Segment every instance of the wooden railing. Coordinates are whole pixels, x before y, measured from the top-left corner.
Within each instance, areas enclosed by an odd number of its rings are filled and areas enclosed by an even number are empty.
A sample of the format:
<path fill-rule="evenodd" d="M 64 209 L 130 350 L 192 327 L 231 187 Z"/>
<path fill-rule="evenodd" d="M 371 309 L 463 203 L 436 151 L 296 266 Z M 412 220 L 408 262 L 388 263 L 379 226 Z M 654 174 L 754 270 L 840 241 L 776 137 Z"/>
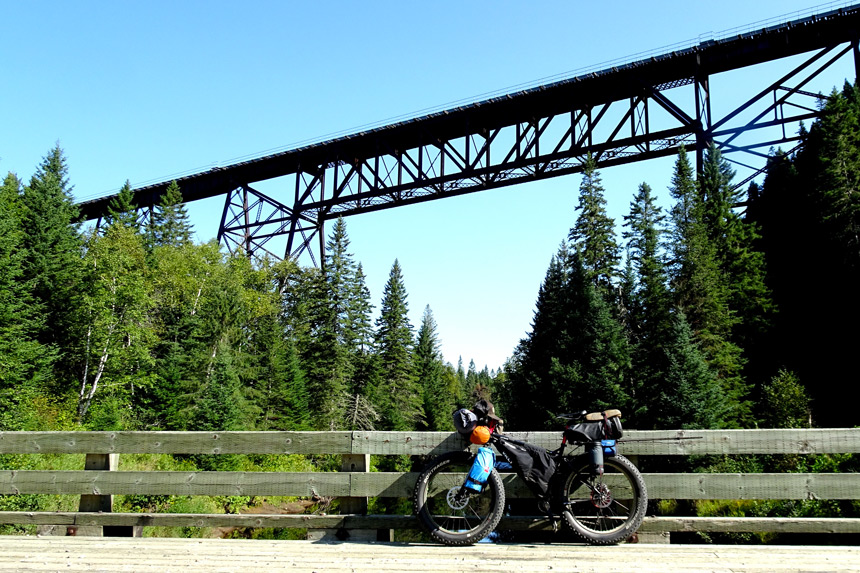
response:
<path fill-rule="evenodd" d="M 81 496 L 81 512 L 0 512 L 0 524 L 66 525 L 72 531 L 98 535 L 102 526 L 280 527 L 338 531 L 341 538 L 363 532 L 417 527 L 412 515 L 365 515 L 367 497 L 410 498 L 418 474 L 369 472 L 369 455 L 432 456 L 463 449 L 469 445 L 457 434 L 433 432 L 0 432 L 0 454 L 87 454 L 87 469 L 76 471 L 0 470 L 0 495 L 39 494 Z M 644 461 L 646 456 L 860 453 L 860 428 L 846 429 L 683 431 L 626 431 L 620 450 L 625 456 Z M 860 473 L 833 474 L 803 473 L 728 474 L 722 473 L 644 473 L 650 499 L 710 499 L 828 499 L 833 500 L 860 499 Z M 342 497 L 341 508 L 347 515 L 307 515 L 110 513 L 110 495 L 271 496 Z M 342 472 L 247 472 L 115 471 L 116 454 L 333 454 L 343 456 Z M 664 538 L 672 531 L 746 531 L 860 533 L 860 518 L 731 518 L 647 517 L 639 532 L 661 533 Z M 511 436 L 550 448 L 557 447 L 561 435 L 556 432 L 509 433 Z M 534 530 L 552 527 L 546 518 L 506 518 L 501 528 Z M 503 474 L 508 497 L 530 497 L 528 491 L 513 474 Z"/>

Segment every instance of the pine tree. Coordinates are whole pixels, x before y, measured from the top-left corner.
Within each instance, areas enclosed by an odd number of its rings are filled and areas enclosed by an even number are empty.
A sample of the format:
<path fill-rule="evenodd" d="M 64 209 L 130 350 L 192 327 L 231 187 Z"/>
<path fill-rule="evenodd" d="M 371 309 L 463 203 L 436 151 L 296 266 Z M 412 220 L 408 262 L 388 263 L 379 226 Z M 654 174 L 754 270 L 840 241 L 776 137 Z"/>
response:
<path fill-rule="evenodd" d="M 149 225 L 148 233 L 151 246 L 166 246 L 181 247 L 191 242 L 191 235 L 193 227 L 189 221 L 189 218 L 178 183 L 174 180 L 168 186 L 161 198 L 158 206 Z"/>
<path fill-rule="evenodd" d="M 234 367 L 230 347 L 222 344 L 218 348 L 211 372 L 195 401 L 196 405 L 190 429 L 196 431 L 227 431 L 243 429 L 243 408 L 244 404 L 239 377 Z M 209 471 L 223 471 L 236 469 L 237 459 L 232 455 L 197 455 L 194 460 L 201 469 Z"/>
<path fill-rule="evenodd" d="M 578 204 L 576 209 L 579 213 L 574 226 L 570 231 L 568 237 L 574 248 L 578 249 L 589 278 L 606 293 L 612 292 L 614 280 L 617 276 L 617 266 L 620 260 L 620 249 L 615 239 L 614 222 L 606 213 L 606 202 L 600 176 L 596 166 L 596 160 L 589 154 L 585 164 L 580 189 Z"/>
<path fill-rule="evenodd" d="M 512 427 L 551 427 L 553 416 L 561 411 L 615 407 L 625 408 L 630 394 L 625 382 L 629 367 L 629 352 L 624 334 L 604 298 L 597 290 L 578 253 L 569 251 L 564 244 L 551 263 L 539 292 L 532 329 L 527 338 L 521 341 L 509 366 L 508 379 L 501 393 L 507 419 Z"/>
<path fill-rule="evenodd" d="M 651 193 L 651 187 L 642 182 L 630 207 L 630 214 L 624 217 L 626 230 L 622 236 L 627 240 L 628 260 L 632 273 L 628 307 L 629 311 L 627 323 L 631 342 L 633 409 L 628 418 L 638 428 L 654 427 L 660 409 L 654 402 L 655 395 L 660 392 L 669 367 L 667 349 L 672 337 L 671 303 L 665 271 L 665 261 L 660 246 L 661 235 L 665 232 L 661 225 L 665 218 Z"/>
<path fill-rule="evenodd" d="M 376 416 L 365 409 L 369 402 L 368 394 L 376 384 L 375 360 L 372 354 L 372 329 L 370 321 L 371 303 L 361 265 L 356 263 L 348 248 L 350 243 L 343 219 L 338 219 L 326 245 L 324 271 L 318 275 L 310 274 L 303 291 L 293 298 L 296 316 L 302 315 L 307 328 L 299 327 L 298 345 L 308 378 L 309 391 L 314 398 L 315 419 L 321 428 L 334 429 L 351 424 L 350 420 L 363 419 L 365 425 Z"/>
<path fill-rule="evenodd" d="M 693 338 L 692 333 L 682 312 L 674 318 L 672 340 L 666 349 L 669 365 L 664 382 L 651 399 L 654 404 L 652 418 L 654 429 L 684 428 L 711 429 L 721 427 L 730 414 L 729 407 L 722 389 Z"/>
<path fill-rule="evenodd" d="M 811 400 L 816 425 L 860 424 L 860 415 L 853 411 L 838 421 L 825 410 L 835 395 L 849 395 L 853 390 L 856 369 L 852 360 L 856 345 L 845 329 L 860 321 L 860 305 L 856 293 L 860 287 L 860 243 L 857 238 L 860 227 L 860 194 L 857 183 L 860 178 L 860 97 L 857 86 L 846 83 L 841 92 L 833 91 L 819 118 L 808 130 L 801 129 L 802 149 L 794 156 L 787 156 L 778 149 L 773 155 L 763 187 L 749 209 L 750 215 L 760 226 L 767 265 L 768 283 L 779 311 L 775 318 L 771 337 L 775 367 L 794 372 L 805 386 Z"/>
<path fill-rule="evenodd" d="M 342 218 L 338 218 L 326 246 L 324 270 L 329 292 L 333 323 L 331 327 L 338 344 L 345 347 L 352 341 L 350 307 L 353 297 L 356 267 L 352 254 L 348 252 L 350 241 L 347 236 L 345 223 Z"/>
<path fill-rule="evenodd" d="M 765 284 L 765 271 L 764 256 L 758 249 L 759 232 L 756 223 L 744 219 L 734 210 L 734 206 L 741 201 L 741 190 L 733 191 L 731 183 L 734 173 L 713 143 L 706 153 L 701 185 L 704 199 L 704 220 L 708 235 L 714 247 L 718 264 L 725 284 L 728 305 L 734 315 L 731 327 L 731 340 L 746 351 L 755 346 L 767 336 L 775 308 L 769 288 Z"/>
<path fill-rule="evenodd" d="M 109 203 L 105 217 L 105 225 L 109 227 L 115 224 L 118 224 L 132 229 L 136 232 L 140 230 L 137 215 L 137 207 L 133 201 L 133 193 L 130 183 L 127 179 L 117 195 L 113 197 Z"/>
<path fill-rule="evenodd" d="M 412 353 L 414 345 L 413 330 L 408 318 L 407 295 L 399 261 L 395 259 L 383 293 L 380 314 L 376 322 L 377 327 L 375 345 L 379 362 L 380 386 L 377 392 L 377 406 L 387 430 L 412 430 L 422 421 L 424 415 L 421 403 L 421 390 L 416 379 Z"/>
<path fill-rule="evenodd" d="M 0 430 L 15 430 L 24 428 L 28 417 L 28 402 L 50 375 L 50 367 L 53 357 L 53 351 L 44 347 L 36 338 L 42 327 L 41 305 L 37 305 L 32 294 L 32 283 L 24 280 L 23 276 L 27 253 L 24 248 L 24 233 L 22 227 L 21 183 L 16 176 L 10 173 L 6 177 L 0 190 Z"/>
<path fill-rule="evenodd" d="M 260 353 L 261 366 L 259 377 L 265 387 L 265 399 L 263 408 L 264 418 L 263 425 L 266 429 L 300 431 L 310 429 L 310 419 L 309 398 L 304 373 L 301 368 L 295 345 L 279 324 L 277 317 L 271 316 L 265 318 L 265 325 L 261 330 L 258 349 Z"/>
<path fill-rule="evenodd" d="M 449 394 L 443 378 L 443 365 L 436 331 L 437 326 L 431 310 L 428 304 L 425 308 L 421 326 L 418 333 L 415 351 L 416 373 L 418 384 L 422 387 L 423 409 L 425 413 L 425 429 L 439 431 L 451 429 L 451 418 L 450 414 L 454 409 L 455 398 Z"/>
<path fill-rule="evenodd" d="M 670 190 L 675 202 L 672 208 L 672 259 L 670 265 L 675 296 L 675 305 L 686 316 L 695 338 L 700 344 L 709 364 L 716 372 L 727 401 L 731 404 L 730 417 L 736 424 L 749 423 L 751 413 L 748 398 L 748 387 L 740 375 L 744 362 L 741 348 L 731 341 L 732 328 L 738 320 L 730 307 L 730 295 L 724 271 L 721 267 L 716 242 L 708 225 L 709 219 L 712 223 L 715 216 L 707 210 L 702 186 L 695 184 L 692 178 L 692 169 L 683 148 L 677 160 Z"/>
<path fill-rule="evenodd" d="M 21 195 L 22 217 L 21 228 L 26 229 L 22 245 L 27 254 L 23 262 L 23 280 L 31 285 L 34 303 L 39 306 L 44 318 L 40 325 L 37 340 L 50 352 L 63 350 L 54 363 L 55 381 L 61 385 L 70 382 L 70 374 L 73 370 L 67 351 L 78 343 L 74 335 L 74 314 L 78 306 L 78 294 L 81 288 L 83 242 L 79 230 L 79 208 L 74 204 L 68 180 L 68 169 L 62 149 L 57 144 L 45 157 Z"/>

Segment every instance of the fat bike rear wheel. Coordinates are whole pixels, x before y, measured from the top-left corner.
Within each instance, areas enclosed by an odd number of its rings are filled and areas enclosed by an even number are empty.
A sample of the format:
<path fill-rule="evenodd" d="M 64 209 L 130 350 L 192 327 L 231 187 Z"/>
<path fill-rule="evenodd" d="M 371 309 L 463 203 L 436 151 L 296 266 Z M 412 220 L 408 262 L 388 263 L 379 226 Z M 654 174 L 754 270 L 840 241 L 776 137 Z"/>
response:
<path fill-rule="evenodd" d="M 419 476 L 413 495 L 414 510 L 422 527 L 434 540 L 447 545 L 471 545 L 483 539 L 496 528 L 503 514 L 505 499 L 504 486 L 495 468 L 491 473 L 482 491 L 465 494 L 461 491 L 475 456 L 468 452 L 453 452 L 435 458 Z"/>
<path fill-rule="evenodd" d="M 588 456 L 581 456 L 575 459 L 571 469 L 562 482 L 563 521 L 575 534 L 592 544 L 603 545 L 619 543 L 627 539 L 639 528 L 645 515 L 647 503 L 647 491 L 643 478 L 632 462 L 620 455 L 604 458 L 604 475 L 597 475 L 592 472 L 592 465 Z"/>

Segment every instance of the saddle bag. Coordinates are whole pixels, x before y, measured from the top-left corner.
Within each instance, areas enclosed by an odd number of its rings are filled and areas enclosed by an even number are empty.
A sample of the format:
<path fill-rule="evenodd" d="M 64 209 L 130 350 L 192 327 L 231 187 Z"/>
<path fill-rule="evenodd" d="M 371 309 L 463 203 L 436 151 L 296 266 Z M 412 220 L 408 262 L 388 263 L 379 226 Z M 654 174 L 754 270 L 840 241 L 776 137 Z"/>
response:
<path fill-rule="evenodd" d="M 603 440 L 619 440 L 623 435 L 623 430 L 621 422 L 621 412 L 616 409 L 600 412 L 590 413 L 586 415 L 585 421 L 566 428 L 564 434 L 568 441 L 580 443 L 585 442 L 599 442 Z"/>

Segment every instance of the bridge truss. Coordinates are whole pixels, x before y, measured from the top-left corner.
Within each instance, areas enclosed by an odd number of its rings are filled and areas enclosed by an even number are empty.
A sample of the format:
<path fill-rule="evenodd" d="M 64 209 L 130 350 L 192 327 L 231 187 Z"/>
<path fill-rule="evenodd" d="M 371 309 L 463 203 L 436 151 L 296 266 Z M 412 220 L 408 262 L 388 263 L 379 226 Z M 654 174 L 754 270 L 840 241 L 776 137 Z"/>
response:
<path fill-rule="evenodd" d="M 324 222 L 340 217 L 380 210 L 580 172 L 590 153 L 601 168 L 676 154 L 682 146 L 696 153 L 698 166 L 705 148 L 714 141 L 729 160 L 753 172 L 737 186 L 744 185 L 763 170 L 769 149 L 779 145 L 789 150 L 798 140 L 796 125 L 819 116 L 822 96 L 805 88 L 824 71 L 846 58 L 853 58 L 855 78 L 860 60 L 860 5 L 724 39 L 706 41 L 696 46 L 316 144 L 185 177 L 178 180 L 186 202 L 217 195 L 226 196 L 218 237 L 230 250 L 275 257 L 305 257 L 319 265 L 324 248 Z M 792 69 L 768 80 L 747 99 L 716 115 L 710 80 L 717 74 L 796 55 Z M 169 181 L 135 190 L 136 203 L 146 210 L 156 204 Z M 97 219 L 105 213 L 110 197 L 80 204 L 88 219 Z"/>

